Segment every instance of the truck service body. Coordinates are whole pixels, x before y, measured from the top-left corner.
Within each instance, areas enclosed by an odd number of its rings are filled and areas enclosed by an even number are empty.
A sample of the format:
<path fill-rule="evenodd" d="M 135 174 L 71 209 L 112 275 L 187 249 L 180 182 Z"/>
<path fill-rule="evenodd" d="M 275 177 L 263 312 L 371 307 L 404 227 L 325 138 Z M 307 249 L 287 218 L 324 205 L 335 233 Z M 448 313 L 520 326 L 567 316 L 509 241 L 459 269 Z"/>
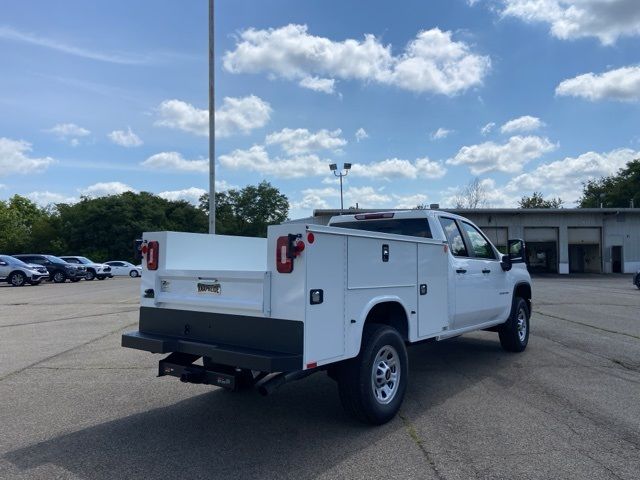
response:
<path fill-rule="evenodd" d="M 338 383 L 343 406 L 356 417 L 371 423 L 383 423 L 391 419 L 400 407 L 409 374 L 405 345 L 430 339 L 441 340 L 475 330 L 491 329 L 499 333 L 502 346 L 511 351 L 523 351 L 528 341 L 528 324 L 531 307 L 531 281 L 524 262 L 524 243 L 514 240 L 511 255 L 501 255 L 476 226 L 462 217 L 439 211 L 417 210 L 402 212 L 385 212 L 334 217 L 329 226 L 295 223 L 269 226 L 267 239 L 172 232 L 145 232 L 142 247 L 144 253 L 139 330 L 122 335 L 122 346 L 171 355 L 159 364 L 159 375 L 179 376 L 182 381 L 211 384 L 234 389 L 256 383 L 262 393 L 269 393 L 279 385 L 325 369 Z M 203 366 L 193 363 L 202 356 Z"/>

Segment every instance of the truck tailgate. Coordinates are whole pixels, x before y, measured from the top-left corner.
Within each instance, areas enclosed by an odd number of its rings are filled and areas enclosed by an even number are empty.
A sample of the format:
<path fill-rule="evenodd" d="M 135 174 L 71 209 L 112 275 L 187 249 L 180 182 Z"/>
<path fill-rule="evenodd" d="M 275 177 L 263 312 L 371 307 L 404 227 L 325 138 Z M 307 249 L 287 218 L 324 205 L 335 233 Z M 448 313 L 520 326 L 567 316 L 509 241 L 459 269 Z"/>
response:
<path fill-rule="evenodd" d="M 242 314 L 270 317 L 271 311 L 271 273 L 266 271 L 174 270 L 164 270 L 156 275 L 155 295 L 154 302 L 155 306 L 163 308 L 195 308 L 199 311 Z"/>

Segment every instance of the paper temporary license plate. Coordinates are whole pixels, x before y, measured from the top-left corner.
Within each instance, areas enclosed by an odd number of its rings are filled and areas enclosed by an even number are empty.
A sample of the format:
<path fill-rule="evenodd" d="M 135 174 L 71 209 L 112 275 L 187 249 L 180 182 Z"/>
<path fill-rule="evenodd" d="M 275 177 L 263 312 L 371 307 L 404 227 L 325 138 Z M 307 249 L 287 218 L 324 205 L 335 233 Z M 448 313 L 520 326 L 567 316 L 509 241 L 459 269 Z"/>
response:
<path fill-rule="evenodd" d="M 212 294 L 221 295 L 221 287 L 220 283 L 210 282 L 197 282 L 197 292 L 203 294 Z"/>

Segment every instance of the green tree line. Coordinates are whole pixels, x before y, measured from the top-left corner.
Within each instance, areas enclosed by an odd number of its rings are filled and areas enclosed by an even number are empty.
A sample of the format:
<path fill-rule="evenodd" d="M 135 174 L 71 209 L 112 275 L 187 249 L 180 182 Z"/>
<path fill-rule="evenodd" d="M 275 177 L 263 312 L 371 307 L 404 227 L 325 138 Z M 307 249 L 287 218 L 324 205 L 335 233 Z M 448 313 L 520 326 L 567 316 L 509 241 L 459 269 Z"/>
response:
<path fill-rule="evenodd" d="M 197 207 L 186 201 L 170 201 L 147 192 L 136 193 L 126 192 L 122 194 L 96 198 L 83 198 L 75 204 L 60 203 L 43 208 L 23 196 L 16 195 L 5 201 L 0 201 L 0 254 L 36 253 L 84 255 L 95 261 L 120 260 L 134 261 L 134 243 L 144 232 L 165 230 L 204 233 L 208 232 L 208 197 L 201 198 L 201 207 Z M 264 182 L 259 185 L 215 194 L 218 200 L 216 233 L 231 235 L 266 236 L 267 226 L 288 219 L 288 202 L 286 197 L 268 183 Z"/>

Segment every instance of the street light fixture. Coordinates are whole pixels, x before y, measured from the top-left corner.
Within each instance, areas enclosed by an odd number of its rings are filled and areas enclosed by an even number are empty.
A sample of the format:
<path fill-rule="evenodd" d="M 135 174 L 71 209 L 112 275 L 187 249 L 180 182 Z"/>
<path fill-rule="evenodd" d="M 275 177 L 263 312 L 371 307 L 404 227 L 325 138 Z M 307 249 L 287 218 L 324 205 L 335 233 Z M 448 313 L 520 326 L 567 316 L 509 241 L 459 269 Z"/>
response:
<path fill-rule="evenodd" d="M 339 177 L 340 181 L 340 190 L 341 210 L 341 214 L 344 209 L 343 202 L 343 177 L 347 176 L 348 173 L 352 166 L 352 163 L 344 163 L 343 166 L 344 174 L 342 170 L 338 172 L 337 168 L 337 164 L 330 164 L 329 167 L 336 177 Z"/>

